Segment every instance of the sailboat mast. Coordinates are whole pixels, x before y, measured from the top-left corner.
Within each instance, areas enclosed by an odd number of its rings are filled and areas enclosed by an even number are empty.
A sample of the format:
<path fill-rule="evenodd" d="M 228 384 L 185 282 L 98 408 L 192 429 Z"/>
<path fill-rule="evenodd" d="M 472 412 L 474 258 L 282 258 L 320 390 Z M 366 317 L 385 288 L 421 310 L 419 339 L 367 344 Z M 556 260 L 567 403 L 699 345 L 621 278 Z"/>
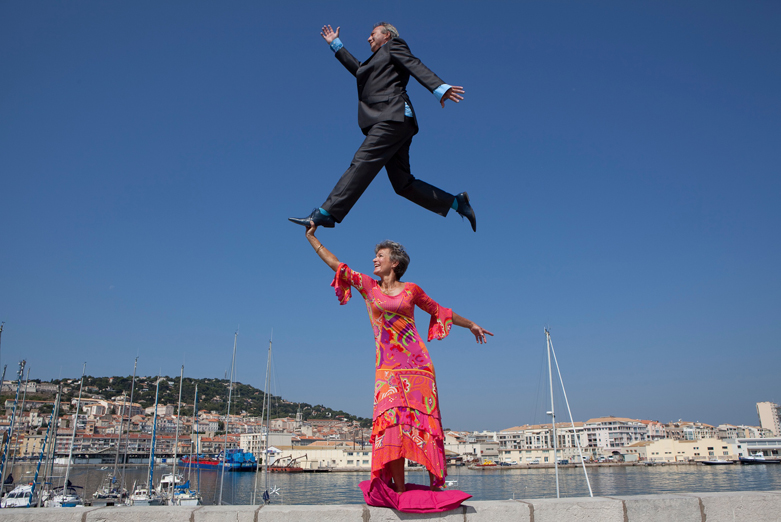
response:
<path fill-rule="evenodd" d="M 153 427 L 150 451 L 150 455 L 148 471 L 148 496 L 151 497 L 153 489 L 153 482 L 154 462 L 156 442 L 156 424 L 158 413 L 159 384 L 161 379 L 159 373 L 156 385 L 155 403 L 153 421 Z"/>
<path fill-rule="evenodd" d="M 122 488 L 126 487 L 125 478 L 126 468 L 128 457 L 129 438 L 130 430 L 130 421 L 132 409 L 133 408 L 134 392 L 138 357 L 135 358 L 133 376 L 131 386 L 130 404 L 128 409 L 122 412 L 123 414 L 127 413 L 128 421 L 126 442 L 125 445 L 125 456 L 123 460 L 122 477 Z"/>
<path fill-rule="evenodd" d="M 198 386 L 197 382 L 195 386 L 193 415 L 194 429 L 193 428 L 194 441 L 191 439 L 191 452 L 190 465 L 188 468 L 188 473 L 192 468 L 193 456 L 193 449 L 196 456 L 199 455 L 198 447 L 199 439 L 198 416 L 197 406 L 198 396 Z M 197 475 L 198 489 L 200 492 L 200 465 L 198 465 L 198 471 Z"/>
<path fill-rule="evenodd" d="M 80 408 L 80 404 L 85 376 L 86 366 L 86 362 L 84 362 L 78 399 L 74 418 L 74 422 L 69 451 L 66 473 L 62 492 L 63 496 L 67 495 L 70 470 L 71 466 L 71 461 L 78 422 L 78 416 Z"/>
<path fill-rule="evenodd" d="M 59 427 L 59 415 L 62 391 L 63 389 L 62 382 L 59 382 L 58 387 L 58 395 L 53 410 L 52 416 L 54 424 L 54 430 L 51 443 L 49 448 L 47 448 L 46 455 L 47 460 L 44 469 L 43 485 L 45 485 L 48 479 L 50 479 L 53 471 L 53 462 L 55 458 Z M 38 498 L 37 507 L 40 507 L 43 499 L 42 496 L 43 491 L 41 491 Z"/>
<path fill-rule="evenodd" d="M 547 348 L 548 367 L 551 403 L 551 408 L 548 413 L 551 415 L 552 423 L 552 434 L 554 454 L 554 464 L 556 480 L 556 497 L 560 498 L 558 467 L 557 443 L 554 402 L 551 358 L 551 347 L 549 330 L 545 329 Z"/>
<path fill-rule="evenodd" d="M 575 427 L 563 380 L 552 341 L 549 336 L 550 349 L 553 357 L 553 361 L 557 369 L 557 373 L 560 381 L 565 402 L 568 412 L 577 447 L 578 447 L 580 459 L 590 496 L 593 497 L 593 493 L 583 457 L 582 448 L 580 442 L 580 438 Z"/>
<path fill-rule="evenodd" d="M 227 412 L 225 423 L 225 434 L 221 471 L 220 489 L 219 496 L 218 505 L 222 505 L 222 497 L 224 481 L 225 465 L 227 454 L 228 437 L 230 417 L 230 409 L 232 397 L 236 352 L 238 331 L 236 331 L 234 337 L 234 343 L 231 367 L 231 374 L 229 388 L 229 394 Z"/>
<path fill-rule="evenodd" d="M 23 395 L 22 402 L 19 415 L 19 422 L 21 422 L 23 418 L 25 409 L 26 399 L 26 394 L 28 386 L 29 386 L 30 368 L 31 367 L 27 366 L 27 377 L 25 383 Z M 11 463 L 9 469 L 12 471 L 14 467 L 17 454 L 19 451 L 18 435 L 16 449 L 12 454 Z"/>
<path fill-rule="evenodd" d="M 0 485 L 5 484 L 5 476 L 7 456 L 10 451 L 11 440 L 14 434 L 15 423 L 14 422 L 21 384 L 24 373 L 24 369 L 26 361 L 22 360 L 19 365 L 16 395 L 12 411 L 10 425 L 7 434 L 8 435 L 3 449 L 2 460 L 0 464 Z"/>
<path fill-rule="evenodd" d="M 268 479 L 268 468 L 270 429 L 270 409 L 271 405 L 270 384 L 270 367 L 272 351 L 273 331 L 269 342 L 269 346 L 267 362 L 267 367 L 265 389 L 264 401 L 266 404 L 266 434 L 264 448 L 264 481 L 265 485 L 264 498 L 265 504 L 270 502 Z"/>
<path fill-rule="evenodd" d="M 29 508 L 30 503 L 34 497 L 40 470 L 42 462 L 48 449 L 47 444 L 54 419 L 55 411 L 59 404 L 61 393 L 61 386 L 60 384 L 58 391 L 47 428 L 46 432 L 37 464 L 33 482 L 31 487 L 30 500 L 28 503 Z"/>
<path fill-rule="evenodd" d="M 178 449 L 179 429 L 179 425 L 181 409 L 181 401 L 183 382 L 183 377 L 184 365 L 182 365 L 180 375 L 180 385 L 178 401 L 176 426 L 174 455 L 173 472 L 172 488 L 175 490 L 176 475 L 178 459 Z M 171 499 L 173 499 L 173 489 L 171 492 Z"/>
<path fill-rule="evenodd" d="M 123 398 L 122 407 L 120 413 L 120 423 L 116 449 L 114 467 L 112 473 L 112 481 L 116 480 L 117 471 L 120 451 L 123 433 L 124 423 L 124 412 L 126 411 L 127 403 L 127 395 L 123 393 Z"/>

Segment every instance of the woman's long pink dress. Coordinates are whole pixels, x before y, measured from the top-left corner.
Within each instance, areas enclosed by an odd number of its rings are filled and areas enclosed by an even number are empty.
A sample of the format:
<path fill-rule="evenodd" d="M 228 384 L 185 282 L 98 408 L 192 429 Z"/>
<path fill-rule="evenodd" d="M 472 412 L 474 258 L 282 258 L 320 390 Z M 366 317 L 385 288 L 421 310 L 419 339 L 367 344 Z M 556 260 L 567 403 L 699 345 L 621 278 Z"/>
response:
<path fill-rule="evenodd" d="M 378 282 L 367 275 L 353 271 L 343 262 L 338 268 L 332 285 L 341 304 L 346 304 L 351 296 L 351 287 L 355 288 L 365 300 L 375 336 L 376 354 L 376 369 L 372 437 L 372 479 L 377 478 L 390 482 L 390 476 L 383 472 L 387 463 L 402 457 L 424 465 L 434 477 L 434 487 L 443 487 L 446 475 L 443 436 L 434 368 L 426 347 L 415 326 L 414 315 L 415 304 L 431 316 L 427 340 L 446 338 L 452 325 L 452 310 L 440 306 L 430 298 L 415 283 L 405 283 L 402 292 L 395 296 L 384 295 Z"/>

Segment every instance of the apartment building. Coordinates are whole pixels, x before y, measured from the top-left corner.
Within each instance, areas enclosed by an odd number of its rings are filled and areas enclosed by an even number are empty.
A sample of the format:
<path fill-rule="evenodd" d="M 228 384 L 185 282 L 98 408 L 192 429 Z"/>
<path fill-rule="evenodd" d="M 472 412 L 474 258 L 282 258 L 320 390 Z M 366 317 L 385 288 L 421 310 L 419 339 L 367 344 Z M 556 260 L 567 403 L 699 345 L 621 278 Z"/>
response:
<path fill-rule="evenodd" d="M 610 416 L 590 419 L 584 423 L 583 427 L 587 440 L 586 446 L 590 448 L 599 448 L 608 450 L 617 448 L 621 448 L 635 443 L 647 440 L 648 436 L 648 426 L 641 421 L 635 419 Z"/>
<path fill-rule="evenodd" d="M 781 437 L 781 405 L 770 402 L 758 402 L 756 405 L 757 411 L 759 418 L 760 426 L 763 428 L 769 429 L 775 437 Z"/>

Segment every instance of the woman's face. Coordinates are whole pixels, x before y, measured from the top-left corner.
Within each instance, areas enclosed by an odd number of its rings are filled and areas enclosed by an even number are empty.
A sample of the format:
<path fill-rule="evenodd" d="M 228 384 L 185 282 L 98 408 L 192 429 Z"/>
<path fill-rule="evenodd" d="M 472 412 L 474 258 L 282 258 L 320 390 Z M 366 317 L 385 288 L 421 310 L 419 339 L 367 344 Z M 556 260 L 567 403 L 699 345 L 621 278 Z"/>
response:
<path fill-rule="evenodd" d="M 386 248 L 382 249 L 378 250 L 373 260 L 374 268 L 373 274 L 379 277 L 382 277 L 393 274 L 393 268 L 398 265 L 398 262 L 391 262 L 390 250 Z"/>

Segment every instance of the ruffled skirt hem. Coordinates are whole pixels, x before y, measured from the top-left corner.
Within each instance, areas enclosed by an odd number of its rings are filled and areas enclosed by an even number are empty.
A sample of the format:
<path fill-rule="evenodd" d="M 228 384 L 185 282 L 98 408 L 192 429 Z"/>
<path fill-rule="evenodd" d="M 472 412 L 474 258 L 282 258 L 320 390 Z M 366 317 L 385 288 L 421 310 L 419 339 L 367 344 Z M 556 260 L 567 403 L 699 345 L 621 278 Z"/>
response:
<path fill-rule="evenodd" d="M 441 427 L 437 421 L 435 430 L 426 430 L 427 426 L 417 426 L 407 423 L 390 423 L 389 415 L 383 415 L 375 420 L 371 439 L 372 447 L 372 478 L 390 479 L 383 473 L 385 467 L 388 463 L 401 458 L 405 458 L 423 465 L 434 476 L 433 487 L 443 487 L 447 473 L 446 468 L 443 437 Z M 417 413 L 413 416 L 420 420 L 431 417 L 411 409 L 409 413 Z"/>

